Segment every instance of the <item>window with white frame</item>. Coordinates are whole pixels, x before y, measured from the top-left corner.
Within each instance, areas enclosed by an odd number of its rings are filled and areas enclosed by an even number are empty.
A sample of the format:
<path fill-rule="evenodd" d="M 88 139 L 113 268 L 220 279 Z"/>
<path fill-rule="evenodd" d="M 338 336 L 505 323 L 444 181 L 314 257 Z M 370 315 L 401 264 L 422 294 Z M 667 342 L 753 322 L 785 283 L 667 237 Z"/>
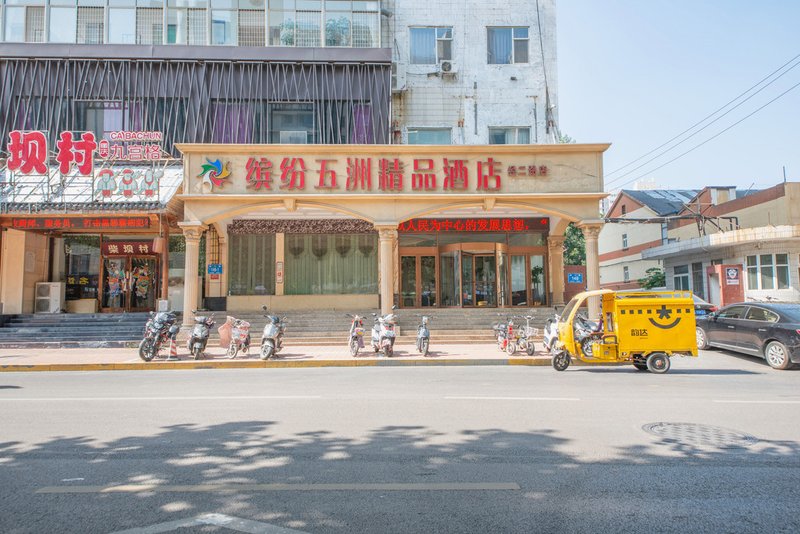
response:
<path fill-rule="evenodd" d="M 159 8 L 137 8 L 136 13 L 136 43 L 149 45 L 162 44 L 163 40 L 163 9 Z"/>
<path fill-rule="evenodd" d="M 629 267 L 627 266 L 623 266 L 623 281 L 625 282 L 629 282 L 630 280 L 630 276 Z"/>
<path fill-rule="evenodd" d="M 410 29 L 410 64 L 437 64 L 439 61 L 452 59 L 452 27 L 415 27 Z"/>
<path fill-rule="evenodd" d="M 627 250 L 628 248 L 628 235 L 626 234 L 622 234 L 622 246 L 623 250 Z"/>
<path fill-rule="evenodd" d="M 491 127 L 489 130 L 489 144 L 530 144 L 530 127 Z"/>
<path fill-rule="evenodd" d="M 205 1 L 195 0 L 188 2 L 180 2 L 180 0 L 171 0 L 169 4 L 176 3 L 179 7 L 170 7 L 167 16 L 167 44 L 207 45 L 207 12 Z M 184 7 L 188 5 L 193 7 Z M 263 11 L 261 14 L 263 19 Z"/>
<path fill-rule="evenodd" d="M 452 143 L 451 130 L 450 128 L 409 128 L 408 133 L 408 144 L 413 145 L 449 145 Z"/>
<path fill-rule="evenodd" d="M 748 285 L 748 290 L 788 289 L 790 286 L 790 274 L 788 262 L 788 254 L 764 254 L 758 255 L 747 256 L 746 262 Z"/>
<path fill-rule="evenodd" d="M 675 266 L 673 270 L 673 281 L 675 290 L 690 290 L 689 269 L 689 265 L 684 265 L 680 266 Z"/>
<path fill-rule="evenodd" d="M 488 64 L 500 64 L 529 63 L 529 27 L 491 27 L 487 29 L 487 40 Z"/>
<path fill-rule="evenodd" d="M 78 7 L 77 16 L 77 43 L 82 44 L 102 44 L 104 41 L 104 7 Z"/>

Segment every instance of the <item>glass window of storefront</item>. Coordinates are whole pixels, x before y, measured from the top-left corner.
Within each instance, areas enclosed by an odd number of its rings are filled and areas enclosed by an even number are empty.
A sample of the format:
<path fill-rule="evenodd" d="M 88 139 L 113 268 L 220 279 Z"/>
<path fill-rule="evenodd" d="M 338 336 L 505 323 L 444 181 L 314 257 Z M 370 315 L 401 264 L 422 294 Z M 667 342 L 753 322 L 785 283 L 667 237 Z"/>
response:
<path fill-rule="evenodd" d="M 378 292 L 377 236 L 373 234 L 352 235 L 342 234 L 315 234 L 309 235 L 287 234 L 285 238 L 285 282 L 284 291 L 286 295 L 341 294 L 372 294 Z"/>
<path fill-rule="evenodd" d="M 230 235 L 229 250 L 230 277 L 229 282 L 229 294 L 234 296 L 241 295 L 273 295 L 275 291 L 275 234 L 265 234 L 237 235 Z"/>
<path fill-rule="evenodd" d="M 64 239 L 66 296 L 66 300 L 97 299 L 99 282 L 100 262 L 101 257 L 100 248 L 100 235 L 66 235 Z"/>

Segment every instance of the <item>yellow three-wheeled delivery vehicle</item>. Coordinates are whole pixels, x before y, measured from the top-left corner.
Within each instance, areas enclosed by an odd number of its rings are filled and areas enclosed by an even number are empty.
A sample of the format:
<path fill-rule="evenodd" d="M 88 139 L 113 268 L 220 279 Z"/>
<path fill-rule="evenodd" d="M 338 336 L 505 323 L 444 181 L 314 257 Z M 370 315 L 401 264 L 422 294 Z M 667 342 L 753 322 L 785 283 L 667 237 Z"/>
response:
<path fill-rule="evenodd" d="M 670 367 L 670 357 L 674 354 L 697 356 L 695 328 L 694 302 L 690 291 L 663 291 L 615 292 L 611 290 L 597 290 L 579 293 L 565 306 L 558 323 L 558 341 L 554 344 L 552 365 L 556 370 L 563 371 L 569 366 L 572 358 L 595 363 L 630 362 L 639 370 L 648 370 L 654 373 L 666 373 Z M 600 323 L 594 328 L 585 328 L 587 322 L 578 315 L 583 313 L 580 308 L 589 297 L 600 297 L 602 301 Z"/>

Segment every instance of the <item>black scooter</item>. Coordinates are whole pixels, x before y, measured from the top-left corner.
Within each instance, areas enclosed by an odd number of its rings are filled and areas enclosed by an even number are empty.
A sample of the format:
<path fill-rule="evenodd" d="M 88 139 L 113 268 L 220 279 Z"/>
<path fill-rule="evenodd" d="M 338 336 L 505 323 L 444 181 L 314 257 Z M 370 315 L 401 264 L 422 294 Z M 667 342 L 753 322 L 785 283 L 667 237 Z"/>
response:
<path fill-rule="evenodd" d="M 199 316 L 195 315 L 195 324 L 187 343 L 187 348 L 195 360 L 198 360 L 205 350 L 210 334 L 211 328 L 215 325 L 213 312 L 210 316 Z M 192 313 L 196 314 L 198 310 L 193 310 Z"/>

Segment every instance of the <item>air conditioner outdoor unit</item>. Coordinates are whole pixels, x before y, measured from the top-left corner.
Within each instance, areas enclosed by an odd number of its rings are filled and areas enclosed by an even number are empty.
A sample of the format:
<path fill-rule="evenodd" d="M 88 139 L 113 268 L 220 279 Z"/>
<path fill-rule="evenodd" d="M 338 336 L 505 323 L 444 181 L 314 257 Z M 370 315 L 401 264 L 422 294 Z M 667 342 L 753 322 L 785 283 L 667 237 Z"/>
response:
<path fill-rule="evenodd" d="M 397 63 L 393 62 L 391 66 L 391 88 L 393 93 L 398 93 L 402 92 L 406 90 L 406 75 L 405 66 Z"/>
<path fill-rule="evenodd" d="M 446 75 L 455 75 L 458 71 L 458 67 L 456 63 L 450 60 L 444 60 L 439 62 L 439 70 L 441 74 Z"/>
<path fill-rule="evenodd" d="M 280 131 L 280 143 L 285 144 L 306 144 L 308 143 L 306 131 Z"/>
<path fill-rule="evenodd" d="M 35 294 L 34 313 L 61 313 L 64 307 L 65 297 L 65 283 L 61 282 L 49 282 L 47 283 L 37 283 L 35 287 Z"/>

